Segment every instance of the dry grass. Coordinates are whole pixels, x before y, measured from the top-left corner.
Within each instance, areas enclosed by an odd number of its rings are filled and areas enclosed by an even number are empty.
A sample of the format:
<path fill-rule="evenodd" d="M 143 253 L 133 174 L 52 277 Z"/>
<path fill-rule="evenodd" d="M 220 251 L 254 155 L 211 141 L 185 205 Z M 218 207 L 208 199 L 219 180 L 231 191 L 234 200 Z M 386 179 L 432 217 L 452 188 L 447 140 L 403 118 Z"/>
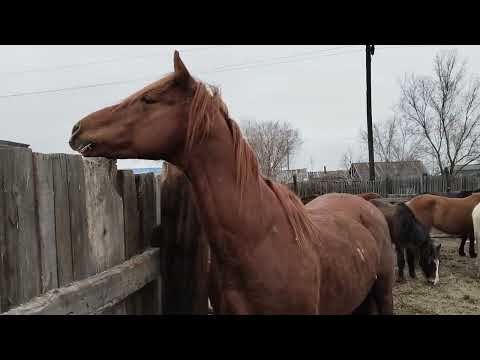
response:
<path fill-rule="evenodd" d="M 394 289 L 394 310 L 396 314 L 407 314 L 426 315 L 439 314 L 443 315 L 480 314 L 480 278 L 476 276 L 478 272 L 477 261 L 468 257 L 468 242 L 466 247 L 467 257 L 460 257 L 458 253 L 459 239 L 439 239 L 442 244 L 440 260 L 440 281 L 436 286 L 432 286 L 427 283 L 418 265 L 416 267 L 417 279 L 411 279 L 408 275 L 408 266 L 405 267 L 406 283 L 396 283 Z"/>

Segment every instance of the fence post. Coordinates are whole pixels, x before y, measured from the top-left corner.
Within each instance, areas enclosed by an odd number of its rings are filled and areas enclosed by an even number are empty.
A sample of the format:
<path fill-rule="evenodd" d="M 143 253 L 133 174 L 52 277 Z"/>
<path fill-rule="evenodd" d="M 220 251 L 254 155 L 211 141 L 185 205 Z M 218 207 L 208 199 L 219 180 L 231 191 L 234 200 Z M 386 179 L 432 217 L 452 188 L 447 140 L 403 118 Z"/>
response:
<path fill-rule="evenodd" d="M 388 176 L 387 175 L 385 182 L 386 180 L 386 195 L 388 198 L 388 195 L 392 194 L 392 181 L 390 177 Z"/>
<path fill-rule="evenodd" d="M 293 179 L 294 191 L 297 196 L 299 196 L 298 190 L 297 175 L 295 174 L 293 174 Z"/>
<path fill-rule="evenodd" d="M 446 182 L 446 187 L 447 187 L 446 191 L 449 192 L 450 192 L 451 188 L 451 181 L 449 172 L 447 167 L 445 167 L 444 170 L 444 174 Z"/>

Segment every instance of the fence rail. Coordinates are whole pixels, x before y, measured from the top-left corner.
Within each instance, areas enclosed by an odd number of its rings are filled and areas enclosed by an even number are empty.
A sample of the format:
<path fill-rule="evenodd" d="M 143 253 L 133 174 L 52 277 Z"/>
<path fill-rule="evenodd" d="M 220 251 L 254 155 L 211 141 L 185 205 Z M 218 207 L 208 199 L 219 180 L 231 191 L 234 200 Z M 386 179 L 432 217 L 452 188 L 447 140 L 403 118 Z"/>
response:
<path fill-rule="evenodd" d="M 83 315 L 98 314 L 118 304 L 130 295 L 139 290 L 159 276 L 159 249 L 150 249 L 139 255 L 135 256 L 121 264 L 93 276 L 70 284 L 64 287 L 53 289 L 42 295 L 28 302 L 6 312 L 0 315 Z"/>
<path fill-rule="evenodd" d="M 423 176 L 414 178 L 400 179 L 395 179 L 387 178 L 374 181 L 354 181 L 350 180 L 334 181 L 325 181 L 321 179 L 310 178 L 308 181 L 297 181 L 287 184 L 297 195 L 303 199 L 310 199 L 331 192 L 357 194 L 369 192 L 375 192 L 385 197 L 395 197 L 412 196 L 426 192 L 441 192 L 465 190 L 476 190 L 480 188 L 480 176 L 457 176 L 453 177 L 439 176 Z"/>

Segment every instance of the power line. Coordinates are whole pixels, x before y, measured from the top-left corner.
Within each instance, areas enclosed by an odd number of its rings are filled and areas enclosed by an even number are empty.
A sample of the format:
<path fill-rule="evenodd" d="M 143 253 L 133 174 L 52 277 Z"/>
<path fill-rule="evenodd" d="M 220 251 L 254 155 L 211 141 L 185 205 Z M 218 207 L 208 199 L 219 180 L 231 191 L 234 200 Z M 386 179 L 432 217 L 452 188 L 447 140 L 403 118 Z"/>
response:
<path fill-rule="evenodd" d="M 341 46 L 337 47 L 318 50 L 314 50 L 290 55 L 282 56 L 268 59 L 269 61 L 274 60 L 279 60 L 288 58 L 292 58 L 301 57 L 307 55 L 322 53 L 326 52 L 340 49 L 344 48 L 351 47 L 351 45 L 347 45 L 345 46 Z M 243 63 L 224 65 L 216 69 L 223 69 L 221 68 L 240 66 L 246 65 L 245 61 Z M 254 61 L 250 64 L 264 63 L 266 61 L 258 60 Z"/>
<path fill-rule="evenodd" d="M 165 51 L 148 53 L 148 54 L 126 57 L 117 57 L 100 60 L 96 60 L 82 63 L 71 64 L 61 65 L 53 67 L 36 68 L 19 71 L 5 72 L 1 72 L 0 75 L 12 75 L 29 73 L 38 72 L 50 72 L 59 70 L 63 70 L 85 66 L 89 66 L 93 65 L 109 63 L 133 59 L 141 59 L 148 58 L 159 55 L 168 53 Z M 184 53 L 202 51 L 222 47 L 229 45 L 215 45 L 217 46 L 212 46 L 197 48 L 181 49 L 180 51 Z"/>
<path fill-rule="evenodd" d="M 198 73 L 202 75 L 216 73 L 240 70 L 244 70 L 275 65 L 293 63 L 299 62 L 325 56 L 334 56 L 352 53 L 363 52 L 365 49 L 357 49 L 353 50 L 331 54 L 321 55 L 322 56 L 315 55 L 304 57 L 295 61 L 265 62 L 260 62 L 243 64 L 225 65 L 209 71 L 201 71 Z M 0 95 L 0 98 L 5 98 L 53 93 L 83 89 L 131 83 L 155 78 L 158 76 L 146 76 L 133 79 L 129 79 L 116 81 L 93 84 L 80 86 L 76 86 L 56 89 L 51 89 L 27 92 L 23 92 L 4 95 Z M 297 58 L 305 55 L 305 53 L 280 57 L 276 59 L 282 58 L 284 59 L 293 58 Z M 375 49 L 378 50 L 394 49 L 394 47 L 384 47 L 382 48 Z M 400 46 L 395 48 L 418 47 L 416 46 Z M 324 49 L 320 51 L 324 52 L 330 49 Z M 338 48 L 330 48 L 331 51 Z"/>
<path fill-rule="evenodd" d="M 56 89 L 52 89 L 17 93 L 4 95 L 0 95 L 0 98 L 4 98 L 34 95 L 53 93 L 82 89 L 124 84 L 155 78 L 157 76 L 145 76 L 139 78 L 124 80 L 100 83 L 81 86 L 76 86 Z M 257 63 L 237 64 L 222 66 L 211 71 L 200 71 L 199 74 L 207 74 L 219 72 L 239 70 L 258 67 L 261 66 L 268 66 L 283 63 L 289 63 L 289 61 L 269 63 L 264 62 L 259 64 L 257 60 Z M 308 54 L 315 53 L 312 51 L 304 53 L 274 58 L 275 59 L 295 58 Z M 315 52 L 324 52 L 346 47 L 346 46 L 319 50 Z M 247 67 L 239 67 L 239 65 L 247 65 Z M 301 60 L 313 58 L 311 57 L 303 58 Z"/>

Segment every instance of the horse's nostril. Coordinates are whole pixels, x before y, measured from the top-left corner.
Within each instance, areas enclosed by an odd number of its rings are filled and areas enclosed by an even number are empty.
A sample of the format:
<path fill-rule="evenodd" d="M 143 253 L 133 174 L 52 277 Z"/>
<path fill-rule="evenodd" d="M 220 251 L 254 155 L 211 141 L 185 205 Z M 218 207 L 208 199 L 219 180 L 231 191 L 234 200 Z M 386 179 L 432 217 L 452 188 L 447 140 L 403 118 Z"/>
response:
<path fill-rule="evenodd" d="M 72 134 L 75 134 L 80 128 L 80 126 L 78 122 L 77 124 L 75 124 L 72 130 Z"/>

